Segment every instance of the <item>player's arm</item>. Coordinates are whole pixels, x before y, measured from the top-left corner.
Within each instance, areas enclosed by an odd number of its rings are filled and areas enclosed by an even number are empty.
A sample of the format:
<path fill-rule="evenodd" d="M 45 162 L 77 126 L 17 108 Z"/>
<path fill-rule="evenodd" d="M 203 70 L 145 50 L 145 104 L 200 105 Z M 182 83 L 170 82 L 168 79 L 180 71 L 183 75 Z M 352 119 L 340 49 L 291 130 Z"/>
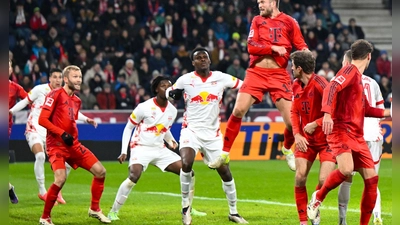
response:
<path fill-rule="evenodd" d="M 26 107 L 28 105 L 33 103 L 38 97 L 41 94 L 39 90 L 38 86 L 36 86 L 29 92 L 24 99 L 20 101 L 9 110 L 10 113 L 13 114 L 20 111 Z M 23 89 L 18 91 L 22 92 L 26 92 Z M 24 95 L 23 93 L 22 95 Z"/>
<path fill-rule="evenodd" d="M 368 117 L 382 118 L 385 117 L 390 116 L 390 109 L 375 108 L 375 107 L 370 106 L 370 105 L 364 93 L 364 97 L 365 101 L 364 102 L 365 112 L 365 116 Z"/>
<path fill-rule="evenodd" d="M 250 31 L 248 37 L 247 43 L 248 53 L 252 55 L 268 55 L 272 54 L 273 50 L 272 49 L 272 45 L 264 44 L 265 43 L 260 43 L 259 38 L 259 30 L 257 20 L 258 17 L 254 17 L 251 24 Z"/>
<path fill-rule="evenodd" d="M 223 81 L 225 85 L 225 88 L 240 89 L 243 83 L 243 81 L 229 74 L 223 73 L 224 77 L 223 76 Z"/>
<path fill-rule="evenodd" d="M 301 32 L 298 22 L 293 18 L 290 18 L 292 25 L 292 42 L 295 48 L 299 50 L 308 50 L 308 47 Z"/>
<path fill-rule="evenodd" d="M 180 79 L 183 77 L 180 77 L 175 83 L 175 84 L 167 89 L 165 93 L 166 93 L 166 95 L 167 99 L 172 98 L 174 100 L 180 100 L 182 97 L 184 89 L 183 79 Z"/>
<path fill-rule="evenodd" d="M 24 98 L 24 99 L 20 101 L 12 107 L 9 111 L 10 114 L 15 114 L 15 113 L 20 111 L 26 107 L 26 106 L 30 104 L 29 100 L 27 99 L 29 98 Z"/>
<path fill-rule="evenodd" d="M 57 94 L 51 95 L 49 95 L 53 93 L 51 92 L 50 94 L 46 96 L 45 101 L 42 108 L 41 113 L 40 112 L 38 123 L 49 131 L 60 136 L 62 136 L 65 131 L 62 129 L 56 126 L 50 121 L 50 117 L 55 109 L 57 99 L 58 95 Z"/>
<path fill-rule="evenodd" d="M 27 97 L 28 95 L 24 89 L 22 88 L 23 87 L 17 84 L 18 86 L 18 94 L 20 99 L 23 99 Z"/>
<path fill-rule="evenodd" d="M 171 132 L 169 128 L 168 131 L 165 133 L 164 140 L 168 145 L 167 147 L 171 150 L 173 150 L 177 148 L 178 146 L 178 144 Z"/>
<path fill-rule="evenodd" d="M 79 111 L 78 114 L 78 121 L 81 121 L 92 125 L 96 128 L 97 128 L 97 124 L 98 125 L 96 121 L 93 119 L 86 116 Z"/>
<path fill-rule="evenodd" d="M 291 112 L 291 116 L 292 128 L 293 134 L 295 138 L 295 143 L 297 147 L 300 151 L 306 152 L 309 144 L 307 140 L 300 132 L 300 113 L 295 105 L 296 104 L 292 104 Z"/>

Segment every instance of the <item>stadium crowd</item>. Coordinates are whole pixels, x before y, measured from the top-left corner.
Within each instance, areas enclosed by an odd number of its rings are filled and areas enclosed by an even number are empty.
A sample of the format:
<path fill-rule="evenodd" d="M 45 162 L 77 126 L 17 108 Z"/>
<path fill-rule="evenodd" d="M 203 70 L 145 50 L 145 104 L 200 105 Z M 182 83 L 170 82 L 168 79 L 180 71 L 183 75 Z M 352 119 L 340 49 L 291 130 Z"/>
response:
<path fill-rule="evenodd" d="M 13 62 L 14 71 L 10 79 L 18 83 L 28 92 L 36 85 L 48 82 L 48 72 L 53 68 L 63 68 L 72 64 L 81 67 L 83 75 L 83 87 L 79 96 L 82 101 L 82 109 L 133 109 L 137 104 L 150 98 L 152 79 L 159 75 L 167 75 L 173 80 L 194 69 L 189 57 L 190 51 L 197 46 L 205 46 L 211 53 L 212 69 L 222 71 L 243 79 L 248 66 L 247 39 L 251 20 L 258 12 L 256 0 L 247 1 L 233 0 L 218 1 L 200 0 L 148 0 L 144 1 L 126 0 L 85 0 L 79 1 L 69 0 L 11 0 L 9 14 L 9 55 Z M 329 0 L 280 0 L 280 10 L 293 17 L 298 21 L 307 44 L 316 58 L 316 73 L 324 77 L 329 81 L 341 67 L 341 63 L 344 51 L 357 39 L 368 39 L 361 28 L 353 18 L 348 21 L 341 21 L 340 16 L 333 11 Z M 374 48 L 371 62 L 365 74 L 373 78 L 379 83 L 386 107 L 390 105 L 388 97 L 391 93 L 391 62 L 386 51 Z M 232 107 L 235 100 L 235 92 L 228 92 L 224 102 L 227 108 Z M 269 108 L 274 106 L 266 96 L 263 102 L 255 107 Z M 178 108 L 182 108 L 183 104 L 178 102 Z"/>

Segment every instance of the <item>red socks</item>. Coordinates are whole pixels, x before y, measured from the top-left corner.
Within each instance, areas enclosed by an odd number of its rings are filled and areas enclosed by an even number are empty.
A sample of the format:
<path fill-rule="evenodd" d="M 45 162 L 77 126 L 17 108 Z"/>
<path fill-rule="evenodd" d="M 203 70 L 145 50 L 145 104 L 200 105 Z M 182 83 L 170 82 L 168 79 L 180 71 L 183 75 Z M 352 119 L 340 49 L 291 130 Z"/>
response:
<path fill-rule="evenodd" d="M 285 127 L 284 134 L 284 140 L 283 144 L 286 149 L 291 149 L 291 148 L 295 141 L 295 139 L 293 135 L 293 132 L 289 130 L 286 128 Z"/>
<path fill-rule="evenodd" d="M 377 194 L 378 176 L 377 176 L 364 180 L 364 189 L 361 202 L 361 212 L 360 225 L 368 225 L 376 202 Z"/>
<path fill-rule="evenodd" d="M 316 198 L 322 202 L 325 198 L 328 193 L 333 189 L 334 189 L 339 186 L 342 182 L 346 180 L 347 177 L 342 174 L 338 169 L 337 169 L 330 173 L 330 174 L 325 181 L 323 185 L 319 191 L 318 192 Z"/>
<path fill-rule="evenodd" d="M 321 185 L 318 183 L 315 190 L 316 190 L 316 191 L 321 189 Z"/>
<path fill-rule="evenodd" d="M 295 197 L 297 209 L 300 221 L 307 221 L 307 210 L 308 198 L 306 189 L 305 185 L 304 187 L 299 187 L 295 186 Z"/>
<path fill-rule="evenodd" d="M 231 115 L 227 123 L 225 132 L 224 136 L 224 140 L 223 151 L 228 152 L 230 152 L 232 146 L 240 130 L 242 119 L 243 118 L 239 118 L 233 115 Z"/>
<path fill-rule="evenodd" d="M 101 178 L 98 178 L 94 177 L 92 182 L 91 189 L 92 196 L 91 201 L 91 206 L 90 208 L 95 211 L 99 211 L 100 209 L 99 205 L 100 199 L 102 195 L 104 189 L 104 185 L 105 177 Z"/>
<path fill-rule="evenodd" d="M 61 188 L 57 186 L 57 185 L 53 183 L 48 190 L 43 213 L 41 218 L 43 218 L 45 219 L 50 217 L 51 211 L 55 203 L 59 192 L 60 192 Z"/>

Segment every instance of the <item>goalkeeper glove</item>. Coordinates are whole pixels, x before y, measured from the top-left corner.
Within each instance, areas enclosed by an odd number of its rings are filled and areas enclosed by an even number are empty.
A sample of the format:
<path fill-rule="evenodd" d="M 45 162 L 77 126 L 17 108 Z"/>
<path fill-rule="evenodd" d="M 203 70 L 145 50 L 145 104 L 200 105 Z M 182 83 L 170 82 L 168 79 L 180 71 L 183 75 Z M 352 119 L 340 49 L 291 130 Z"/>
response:
<path fill-rule="evenodd" d="M 67 146 L 71 146 L 73 145 L 73 141 L 74 139 L 69 133 L 65 132 L 61 135 L 61 137 L 62 139 Z"/>
<path fill-rule="evenodd" d="M 176 89 L 174 90 L 170 90 L 168 94 L 170 98 L 174 99 L 175 100 L 180 100 L 182 97 L 183 89 Z"/>

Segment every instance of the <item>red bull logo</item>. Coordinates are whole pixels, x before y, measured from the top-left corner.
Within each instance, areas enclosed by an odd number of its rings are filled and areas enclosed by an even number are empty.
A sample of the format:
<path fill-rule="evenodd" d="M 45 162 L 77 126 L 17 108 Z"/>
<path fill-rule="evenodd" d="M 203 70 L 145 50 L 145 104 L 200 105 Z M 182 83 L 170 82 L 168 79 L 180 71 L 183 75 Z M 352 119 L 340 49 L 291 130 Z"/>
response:
<path fill-rule="evenodd" d="M 195 96 L 190 99 L 190 103 L 198 103 L 204 105 L 206 105 L 212 102 L 219 101 L 219 99 L 218 95 L 215 95 L 211 93 L 207 92 L 200 92 L 199 95 Z"/>
<path fill-rule="evenodd" d="M 157 124 L 154 126 L 149 127 L 144 131 L 148 132 L 153 133 L 157 136 L 160 136 L 158 135 L 163 134 L 167 132 L 169 130 L 162 124 Z"/>

